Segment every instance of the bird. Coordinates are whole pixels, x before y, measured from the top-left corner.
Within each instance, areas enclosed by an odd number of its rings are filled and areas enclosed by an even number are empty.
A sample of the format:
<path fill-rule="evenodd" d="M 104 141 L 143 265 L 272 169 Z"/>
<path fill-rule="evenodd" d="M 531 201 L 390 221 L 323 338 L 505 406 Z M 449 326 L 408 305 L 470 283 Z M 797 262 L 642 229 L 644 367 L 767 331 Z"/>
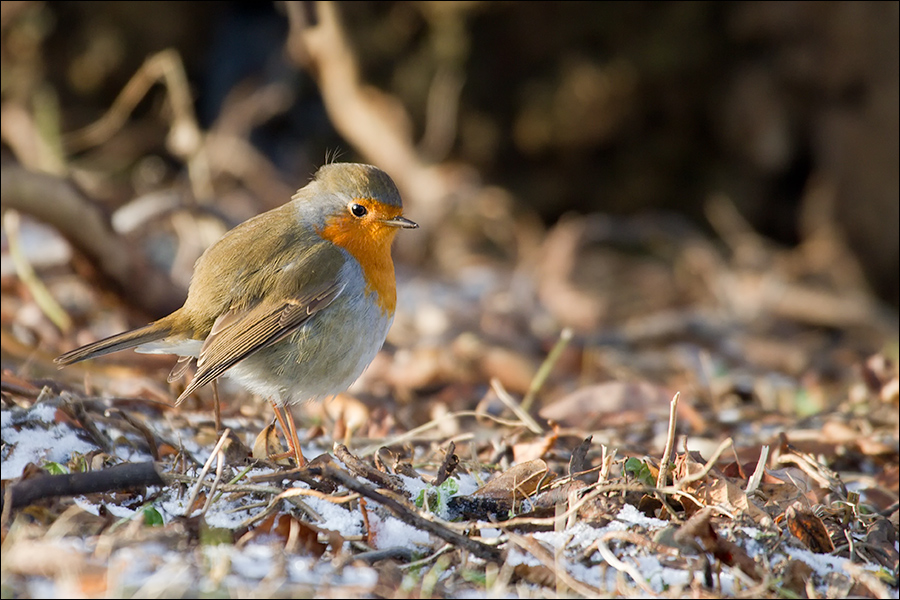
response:
<path fill-rule="evenodd" d="M 62 354 L 54 360 L 60 367 L 133 347 L 137 352 L 173 354 L 180 357 L 168 379 L 173 382 L 195 364 L 194 377 L 175 401 L 176 406 L 197 390 L 224 375 L 270 401 L 298 468 L 305 465 L 289 404 L 323 400 L 346 390 L 372 361 L 383 344 L 393 320 L 397 303 L 395 269 L 390 247 L 399 229 L 415 229 L 419 225 L 404 216 L 401 196 L 390 175 L 373 165 L 332 162 L 319 167 L 311 181 L 292 196 L 291 201 L 239 224 L 205 250 L 195 263 L 184 306 L 145 326 L 108 337 Z"/>

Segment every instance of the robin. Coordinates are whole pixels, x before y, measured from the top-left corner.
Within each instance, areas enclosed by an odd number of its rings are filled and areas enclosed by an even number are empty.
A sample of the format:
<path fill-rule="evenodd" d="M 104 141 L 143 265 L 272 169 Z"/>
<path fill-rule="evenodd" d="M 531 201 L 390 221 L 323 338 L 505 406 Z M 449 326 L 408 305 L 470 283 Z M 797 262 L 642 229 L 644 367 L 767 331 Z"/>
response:
<path fill-rule="evenodd" d="M 198 389 L 226 373 L 249 391 L 269 399 L 299 467 L 305 465 L 289 404 L 327 398 L 347 389 L 370 363 L 382 345 L 393 320 L 396 303 L 395 273 L 390 248 L 398 229 L 418 228 L 417 224 L 402 216 L 402 200 L 394 183 L 384 171 L 370 165 L 333 162 L 318 169 L 313 180 L 284 205 L 243 222 L 207 249 L 196 262 L 186 301 L 180 309 L 149 325 L 106 338 L 63 354 L 54 360 L 62 366 L 132 347 L 141 352 L 174 354 L 180 357 L 169 379 L 180 377 L 194 361 L 197 373 L 176 401 L 176 405 Z"/>

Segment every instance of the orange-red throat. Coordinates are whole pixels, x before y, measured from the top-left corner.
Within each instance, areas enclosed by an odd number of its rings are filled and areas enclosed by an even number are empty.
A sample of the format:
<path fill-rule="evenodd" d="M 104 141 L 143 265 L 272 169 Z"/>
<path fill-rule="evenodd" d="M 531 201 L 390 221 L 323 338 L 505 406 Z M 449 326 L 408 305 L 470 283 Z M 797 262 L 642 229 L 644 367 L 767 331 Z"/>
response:
<path fill-rule="evenodd" d="M 396 306 L 396 291 L 394 267 L 391 255 L 391 244 L 399 228 L 408 226 L 390 222 L 401 216 L 402 208 L 380 202 L 373 199 L 354 199 L 347 210 L 329 218 L 319 233 L 322 237 L 347 250 L 360 264 L 366 281 L 367 292 L 375 294 L 376 302 L 385 314 L 393 314 Z M 364 216 L 358 216 L 361 210 L 352 211 L 354 204 L 365 208 Z M 411 228 L 416 226 L 409 222 Z"/>

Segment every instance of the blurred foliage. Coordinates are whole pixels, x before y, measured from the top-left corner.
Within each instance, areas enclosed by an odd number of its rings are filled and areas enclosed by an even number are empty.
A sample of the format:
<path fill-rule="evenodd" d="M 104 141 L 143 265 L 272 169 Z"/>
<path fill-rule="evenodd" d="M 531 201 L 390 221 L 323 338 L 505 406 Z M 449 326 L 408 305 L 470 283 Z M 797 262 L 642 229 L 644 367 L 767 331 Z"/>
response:
<path fill-rule="evenodd" d="M 728 195 L 755 229 L 789 246 L 803 240 L 816 217 L 838 224 L 879 295 L 898 305 L 898 220 L 898 130 L 898 3 L 789 3 L 355 2 L 339 6 L 366 80 L 399 97 L 409 112 L 422 154 L 435 161 L 457 161 L 473 165 L 487 180 L 509 190 L 518 201 L 550 222 L 569 211 L 627 213 L 648 210 L 678 211 L 703 224 L 705 205 L 712 194 Z M 51 91 L 62 109 L 61 130 L 70 131 L 93 121 L 106 109 L 147 56 L 166 48 L 176 48 L 187 66 L 202 128 L 213 124 L 229 100 L 275 81 L 292 93 L 289 108 L 254 127 L 251 138 L 294 187 L 307 178 L 330 149 L 353 154 L 332 129 L 313 81 L 284 60 L 284 44 L 288 28 L 282 4 L 249 2 L 25 3 L 4 3 L 3 97 L 36 100 L 39 91 Z M 148 148 L 162 135 L 151 127 L 162 95 L 143 100 L 135 116 L 151 120 L 130 143 Z M 175 165 L 164 159 L 132 166 L 133 176 L 160 177 Z"/>

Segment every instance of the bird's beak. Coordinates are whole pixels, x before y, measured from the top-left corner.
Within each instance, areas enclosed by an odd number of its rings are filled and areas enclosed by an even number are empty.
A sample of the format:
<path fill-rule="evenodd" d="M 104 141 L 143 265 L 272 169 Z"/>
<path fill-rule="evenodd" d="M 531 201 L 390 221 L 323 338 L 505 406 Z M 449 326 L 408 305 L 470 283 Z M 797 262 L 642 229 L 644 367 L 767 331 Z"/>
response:
<path fill-rule="evenodd" d="M 399 216 L 388 219 L 385 219 L 381 221 L 383 224 L 394 227 L 409 229 L 414 229 L 419 227 L 418 224 L 402 216 Z"/>

